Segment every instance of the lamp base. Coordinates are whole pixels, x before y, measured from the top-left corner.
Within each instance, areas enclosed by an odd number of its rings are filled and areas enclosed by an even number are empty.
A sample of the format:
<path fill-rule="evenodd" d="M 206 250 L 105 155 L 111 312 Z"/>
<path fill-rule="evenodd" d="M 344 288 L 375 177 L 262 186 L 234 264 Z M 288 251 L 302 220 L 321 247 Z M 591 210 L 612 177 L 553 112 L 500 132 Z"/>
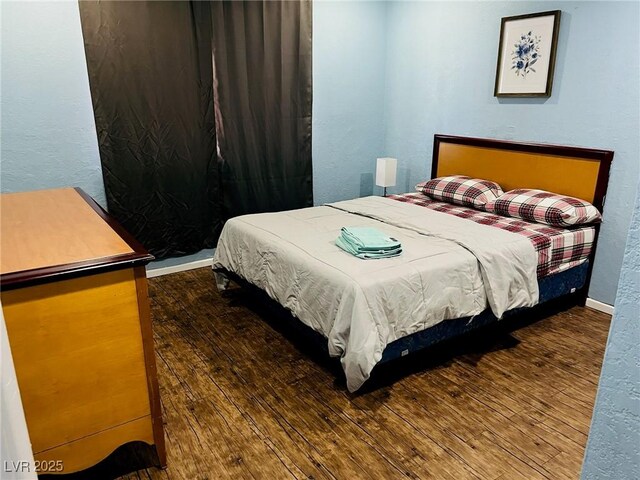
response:
<path fill-rule="evenodd" d="M 383 197 L 386 197 L 387 195 L 387 187 L 383 187 Z"/>

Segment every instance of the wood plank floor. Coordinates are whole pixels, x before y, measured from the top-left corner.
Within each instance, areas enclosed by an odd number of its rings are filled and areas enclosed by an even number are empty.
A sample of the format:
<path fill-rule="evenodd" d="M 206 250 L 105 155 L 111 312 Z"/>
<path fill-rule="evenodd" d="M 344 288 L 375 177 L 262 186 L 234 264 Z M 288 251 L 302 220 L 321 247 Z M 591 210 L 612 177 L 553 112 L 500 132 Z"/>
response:
<path fill-rule="evenodd" d="M 207 268 L 150 279 L 154 332 L 168 452 L 168 469 L 149 468 L 121 477 L 128 479 L 268 479 L 291 478 L 339 479 L 365 478 L 484 479 L 577 479 L 579 474 L 609 325 L 610 316 L 578 306 L 510 333 L 477 335 L 389 366 L 363 394 L 349 394 L 335 364 L 296 346 L 296 339 L 287 338 L 263 319 L 268 316 L 252 296 L 240 288 L 220 295 L 215 288 L 212 272 Z"/>

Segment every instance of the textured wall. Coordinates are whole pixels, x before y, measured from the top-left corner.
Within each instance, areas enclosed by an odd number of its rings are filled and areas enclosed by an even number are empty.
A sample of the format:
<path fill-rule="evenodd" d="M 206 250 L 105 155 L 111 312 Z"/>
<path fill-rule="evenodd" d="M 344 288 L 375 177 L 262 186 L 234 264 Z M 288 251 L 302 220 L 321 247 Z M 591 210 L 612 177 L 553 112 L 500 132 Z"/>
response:
<path fill-rule="evenodd" d="M 408 191 L 429 172 L 433 133 L 447 133 L 577 145 L 614 149 L 615 153 L 601 239 L 589 296 L 611 304 L 614 298 L 630 216 L 634 187 L 640 164 L 638 2 L 341 2 L 319 1 L 314 3 L 314 95 L 313 124 L 314 199 L 317 204 L 380 192 L 373 180 L 376 156 L 395 156 L 399 158 L 398 184 L 391 192 Z M 104 205 L 104 197 L 77 3 L 24 3 L 2 2 L 2 80 L 1 191 L 13 191 L 69 185 L 80 185 Z M 548 99 L 496 99 L 492 96 L 500 17 L 509 15 L 553 9 L 563 10 L 553 96 Z"/>
<path fill-rule="evenodd" d="M 615 151 L 604 215 L 605 221 L 601 234 L 590 292 L 591 298 L 613 304 L 633 202 L 640 161 L 639 32 L 640 3 L 634 2 L 390 2 L 388 6 L 385 104 L 386 132 L 385 150 L 388 155 L 397 156 L 408 180 L 398 187 L 407 190 L 430 173 L 433 133 L 443 133 L 573 145 L 610 149 Z M 493 96 L 500 17 L 552 9 L 562 10 L 556 69 L 552 96 L 547 99 L 497 99 Z"/>
<path fill-rule="evenodd" d="M 353 2 L 315 1 L 314 5 L 313 46 L 313 145 L 314 203 L 318 204 L 372 194 L 375 190 L 373 174 L 377 157 L 385 156 L 384 145 L 384 98 L 386 7 L 385 2 Z"/>
<path fill-rule="evenodd" d="M 640 184 L 636 196 L 634 215 L 629 232 L 615 305 L 615 312 L 612 322 L 592 422 L 582 473 L 582 480 L 597 480 L 601 479 L 632 480 L 640 477 L 640 352 L 639 346 L 640 330 Z"/>
<path fill-rule="evenodd" d="M 80 24 L 79 12 L 77 2 L 40 2 L 26 3 L 2 1 L 0 5 L 1 13 L 1 94 L 0 104 L 2 129 L 0 139 L 0 191 L 7 192 L 69 186 L 80 186 L 102 204 L 106 205 Z"/>

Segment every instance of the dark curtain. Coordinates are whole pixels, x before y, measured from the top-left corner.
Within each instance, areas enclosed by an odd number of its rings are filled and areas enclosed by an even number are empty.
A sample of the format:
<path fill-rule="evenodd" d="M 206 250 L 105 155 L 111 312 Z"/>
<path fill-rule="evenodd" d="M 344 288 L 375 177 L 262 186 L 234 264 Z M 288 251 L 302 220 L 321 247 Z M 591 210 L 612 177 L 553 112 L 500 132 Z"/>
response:
<path fill-rule="evenodd" d="M 242 2 L 226 1 L 211 3 L 212 15 L 216 121 L 224 200 L 225 216 L 233 216 L 246 213 L 292 209 L 312 205 L 311 121 L 312 101 L 312 6 L 310 1 L 288 1 Z"/>
<path fill-rule="evenodd" d="M 214 246 L 222 226 L 222 211 L 213 104 L 213 69 L 211 53 L 211 12 L 209 3 L 172 1 L 94 2 L 80 1 L 80 9 L 93 105 L 109 211 L 152 253 L 159 257 L 192 253 L 204 248 Z"/>

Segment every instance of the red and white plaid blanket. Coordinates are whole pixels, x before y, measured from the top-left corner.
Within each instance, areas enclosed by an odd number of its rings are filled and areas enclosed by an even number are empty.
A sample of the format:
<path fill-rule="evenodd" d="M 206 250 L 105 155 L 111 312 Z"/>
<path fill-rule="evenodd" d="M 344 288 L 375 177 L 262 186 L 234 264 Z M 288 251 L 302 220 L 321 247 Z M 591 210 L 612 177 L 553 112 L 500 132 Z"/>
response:
<path fill-rule="evenodd" d="M 399 201 L 410 203 L 471 220 L 477 223 L 492 226 L 523 235 L 530 239 L 538 255 L 537 274 L 539 278 L 566 270 L 585 262 L 591 252 L 595 236 L 595 230 L 593 226 L 569 229 L 529 222 L 516 218 L 506 217 L 434 200 L 421 193 L 416 192 L 398 195 L 390 195 L 389 198 Z"/>

